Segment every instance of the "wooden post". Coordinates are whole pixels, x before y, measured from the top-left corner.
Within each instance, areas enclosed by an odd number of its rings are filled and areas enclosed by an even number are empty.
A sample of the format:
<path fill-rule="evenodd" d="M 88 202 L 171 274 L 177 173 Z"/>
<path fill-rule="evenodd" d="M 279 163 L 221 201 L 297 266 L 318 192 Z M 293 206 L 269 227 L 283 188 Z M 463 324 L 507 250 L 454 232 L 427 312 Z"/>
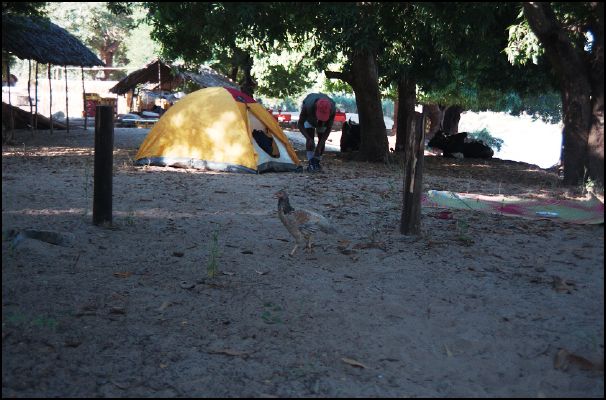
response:
<path fill-rule="evenodd" d="M 8 89 L 9 111 L 9 120 L 10 118 L 9 127 L 9 138 L 12 139 L 12 132 L 14 129 L 14 116 L 12 108 L 11 95 L 11 80 L 10 69 L 9 64 L 10 64 L 8 55 L 7 54 L 6 61 L 7 59 L 6 66 L 7 79 Z"/>
<path fill-rule="evenodd" d="M 39 64 L 36 60 L 35 79 L 35 103 L 34 108 L 35 106 L 34 126 L 34 130 L 38 131 L 37 130 L 38 116 L 38 68 Z"/>
<path fill-rule="evenodd" d="M 158 62 L 158 81 L 159 85 L 158 90 L 161 91 L 161 64 L 159 59 Z"/>
<path fill-rule="evenodd" d="M 49 83 L 49 109 L 50 129 L 50 133 L 52 136 L 53 132 L 53 128 L 52 107 L 52 93 L 51 72 L 51 65 L 49 62 L 48 66 L 47 71 Z"/>
<path fill-rule="evenodd" d="M 94 167 L 94 184 L 93 207 L 93 224 L 98 225 L 112 224 L 112 184 L 113 164 L 114 119 L 113 106 L 100 105 L 96 106 L 95 123 L 95 144 Z"/>
<path fill-rule="evenodd" d="M 87 122 L 88 118 L 87 113 L 87 108 L 85 90 L 85 84 L 84 71 L 83 66 L 81 66 L 82 80 L 83 100 L 84 120 L 84 129 L 87 130 Z"/>
<path fill-rule="evenodd" d="M 33 137 L 34 133 L 33 114 L 33 108 L 31 96 L 31 59 L 28 59 L 28 99 L 30 110 L 30 129 Z"/>
<path fill-rule="evenodd" d="M 69 116 L 69 112 L 68 91 L 68 77 L 67 75 L 68 73 L 66 65 L 64 65 L 65 86 L 65 87 L 66 117 L 66 128 L 68 135 L 70 131 Z"/>
<path fill-rule="evenodd" d="M 64 65 L 65 85 L 65 91 L 66 111 L 66 121 L 67 131 L 68 135 L 70 131 L 69 118 L 69 114 L 68 95 L 68 83 L 67 70 L 66 65 Z"/>
<path fill-rule="evenodd" d="M 397 129 L 398 115 L 399 101 L 396 97 L 396 99 L 394 102 L 394 113 L 393 122 L 392 131 L 391 135 L 397 137 L 397 133 L 398 133 Z"/>
<path fill-rule="evenodd" d="M 422 181 L 424 154 L 424 138 L 425 112 L 420 119 L 414 118 L 412 131 L 405 143 L 405 165 L 403 195 L 403 206 L 401 219 L 400 232 L 405 235 L 416 235 L 420 234 L 421 204 L 423 189 Z"/>

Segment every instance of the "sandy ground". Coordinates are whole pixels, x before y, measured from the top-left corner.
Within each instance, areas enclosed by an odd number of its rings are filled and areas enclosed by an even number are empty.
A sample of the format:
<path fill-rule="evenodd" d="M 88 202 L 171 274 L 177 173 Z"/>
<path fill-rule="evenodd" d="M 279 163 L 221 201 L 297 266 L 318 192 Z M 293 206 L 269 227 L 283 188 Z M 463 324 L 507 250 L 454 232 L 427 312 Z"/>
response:
<path fill-rule="evenodd" d="M 534 221 L 455 209 L 451 220 L 436 218 L 436 209 L 422 209 L 422 235 L 409 237 L 400 234 L 402 172 L 400 164 L 376 165 L 349 161 L 335 153 L 326 153 L 322 174 L 295 173 L 244 175 L 153 167 L 133 167 L 132 158 L 148 130 L 116 129 L 113 188 L 113 225 L 104 227 L 92 225 L 93 165 L 94 133 L 90 131 L 18 133 L 15 145 L 2 148 L 2 396 L 10 397 L 604 397 L 604 227 L 572 225 L 546 220 Z M 554 175 L 529 164 L 501 161 L 446 160 L 438 157 L 425 157 L 424 189 L 527 196 L 565 196 Z M 294 242 L 277 217 L 274 191 L 288 189 L 293 207 L 316 210 L 332 220 L 341 235 L 317 237 L 315 251 L 288 258 Z M 28 229 L 53 231 L 65 239 L 61 246 L 32 238 L 17 241 L 8 234 Z"/>

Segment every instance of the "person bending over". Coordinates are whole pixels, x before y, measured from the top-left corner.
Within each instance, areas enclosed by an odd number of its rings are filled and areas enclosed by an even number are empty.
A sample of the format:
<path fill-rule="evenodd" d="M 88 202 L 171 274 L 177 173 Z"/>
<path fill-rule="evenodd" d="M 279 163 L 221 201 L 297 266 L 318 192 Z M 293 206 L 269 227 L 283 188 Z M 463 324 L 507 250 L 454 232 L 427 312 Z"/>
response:
<path fill-rule="evenodd" d="M 308 161 L 307 172 L 317 172 L 321 171 L 320 163 L 325 147 L 325 143 L 331 131 L 336 112 L 336 104 L 331 98 L 322 93 L 310 93 L 303 101 L 297 126 L 306 139 L 306 154 Z M 315 136 L 316 132 L 318 136 L 318 142 L 315 146 Z"/>

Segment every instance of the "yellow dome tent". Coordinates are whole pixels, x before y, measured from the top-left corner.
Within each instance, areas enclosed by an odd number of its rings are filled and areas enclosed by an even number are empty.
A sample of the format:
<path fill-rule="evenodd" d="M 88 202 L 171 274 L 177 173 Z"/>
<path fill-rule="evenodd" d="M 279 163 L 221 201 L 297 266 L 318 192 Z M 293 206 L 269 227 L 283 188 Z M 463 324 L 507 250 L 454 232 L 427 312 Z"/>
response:
<path fill-rule="evenodd" d="M 302 168 L 293 147 L 275 119 L 263 106 L 247 95 L 235 89 L 223 87 L 210 87 L 190 93 L 169 108 L 150 131 L 140 147 L 135 159 L 136 165 L 151 165 L 185 167 L 221 171 L 259 173 L 271 171 L 300 171 Z"/>

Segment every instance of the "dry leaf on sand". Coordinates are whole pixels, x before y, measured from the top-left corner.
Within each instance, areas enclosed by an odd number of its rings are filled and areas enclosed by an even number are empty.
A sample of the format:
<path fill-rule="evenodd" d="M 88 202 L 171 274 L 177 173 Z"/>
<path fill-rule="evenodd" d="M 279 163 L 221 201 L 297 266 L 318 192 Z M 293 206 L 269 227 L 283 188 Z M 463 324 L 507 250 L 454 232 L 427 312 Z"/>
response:
<path fill-rule="evenodd" d="M 355 367 L 362 368 L 366 369 L 367 367 L 363 364 L 353 359 L 347 358 L 342 358 L 342 362 L 343 361 L 348 364 Z"/>

